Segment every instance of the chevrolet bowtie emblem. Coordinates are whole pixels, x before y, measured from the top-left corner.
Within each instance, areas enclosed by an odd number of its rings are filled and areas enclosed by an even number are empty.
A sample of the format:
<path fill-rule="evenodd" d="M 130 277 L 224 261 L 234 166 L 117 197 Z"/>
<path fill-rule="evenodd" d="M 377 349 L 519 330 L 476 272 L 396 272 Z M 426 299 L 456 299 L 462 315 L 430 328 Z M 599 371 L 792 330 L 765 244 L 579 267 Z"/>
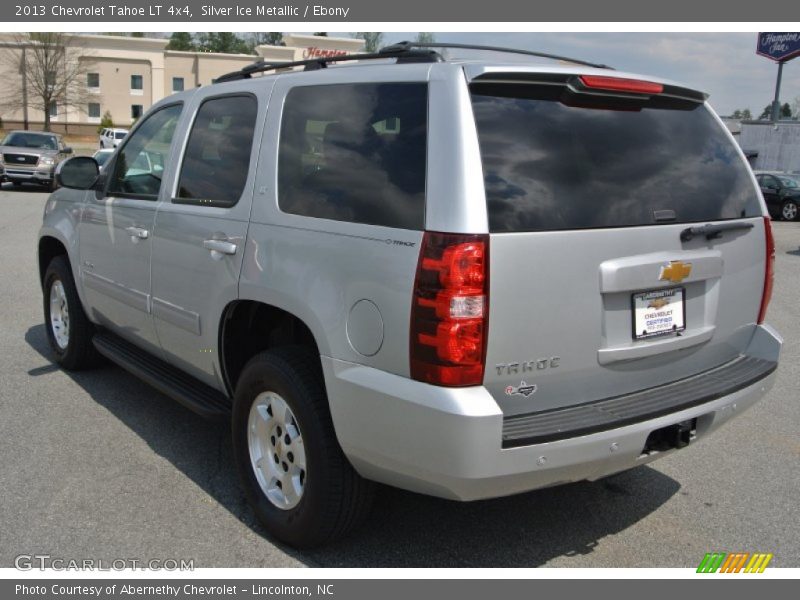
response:
<path fill-rule="evenodd" d="M 659 275 L 659 280 L 664 281 L 668 281 L 678 283 L 682 281 L 691 274 L 692 264 L 679 261 L 672 261 L 666 266 L 662 266 Z"/>

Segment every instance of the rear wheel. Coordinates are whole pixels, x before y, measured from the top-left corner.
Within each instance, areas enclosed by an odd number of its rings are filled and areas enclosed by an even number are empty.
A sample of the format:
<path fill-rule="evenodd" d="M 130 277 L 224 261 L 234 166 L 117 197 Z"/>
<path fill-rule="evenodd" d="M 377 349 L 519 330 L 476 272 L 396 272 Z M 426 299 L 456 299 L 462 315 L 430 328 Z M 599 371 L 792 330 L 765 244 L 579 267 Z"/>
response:
<path fill-rule="evenodd" d="M 50 263 L 45 274 L 44 283 L 44 314 L 47 336 L 57 363 L 70 370 L 77 370 L 95 366 L 99 361 L 99 356 L 91 341 L 94 330 L 81 305 L 69 265 L 65 256 L 57 256 Z"/>
<path fill-rule="evenodd" d="M 244 368 L 236 389 L 232 424 L 235 461 L 246 497 L 259 519 L 273 536 L 296 547 L 317 546 L 343 536 L 352 530 L 367 512 L 372 496 L 372 485 L 357 474 L 347 460 L 337 442 L 328 406 L 318 357 L 302 347 L 289 347 L 257 354 Z"/>
<path fill-rule="evenodd" d="M 781 210 L 781 217 L 783 220 L 792 221 L 796 220 L 798 215 L 798 206 L 797 201 L 793 200 L 786 200 L 783 204 Z"/>

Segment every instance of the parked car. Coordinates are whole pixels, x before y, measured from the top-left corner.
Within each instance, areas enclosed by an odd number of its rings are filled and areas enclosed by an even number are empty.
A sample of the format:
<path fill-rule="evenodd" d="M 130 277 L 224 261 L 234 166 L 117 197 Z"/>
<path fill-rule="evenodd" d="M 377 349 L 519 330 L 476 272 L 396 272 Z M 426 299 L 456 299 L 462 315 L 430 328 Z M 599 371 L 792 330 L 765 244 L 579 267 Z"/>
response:
<path fill-rule="evenodd" d="M 788 175 L 776 173 L 757 172 L 756 177 L 770 214 L 774 218 L 792 221 L 798 219 L 798 205 L 800 205 L 800 186 L 797 179 Z"/>
<path fill-rule="evenodd" d="M 125 138 L 129 132 L 127 129 L 112 128 L 102 129 L 99 139 L 99 145 L 101 149 L 106 148 L 116 148 Z"/>
<path fill-rule="evenodd" d="M 101 170 L 105 165 L 113 154 L 114 152 L 114 148 L 101 148 L 94 153 L 93 157 Z"/>
<path fill-rule="evenodd" d="M 39 237 L 38 255 L 47 335 L 56 361 L 66 369 L 89 368 L 102 354 L 203 416 L 228 418 L 233 431 L 234 459 L 246 499 L 272 536 L 298 546 L 312 546 L 343 536 L 367 512 L 373 481 L 444 498 L 467 501 L 508 495 L 566 482 L 602 478 L 690 446 L 757 402 L 773 384 L 782 338 L 764 321 L 773 283 L 774 247 L 769 217 L 744 156 L 699 91 L 669 81 L 632 75 L 579 61 L 566 64 L 509 61 L 503 53 L 484 61 L 445 60 L 434 51 L 405 44 L 381 52 L 388 61 L 322 69 L 319 65 L 352 60 L 341 56 L 298 62 L 310 69 L 250 79 L 251 73 L 277 68 L 263 64 L 221 77 L 215 84 L 171 95 L 142 117 L 101 173 L 92 157 L 74 157 L 59 168 L 60 191 L 51 196 Z"/>
<path fill-rule="evenodd" d="M 72 149 L 65 145 L 60 135 L 48 132 L 38 132 L 23 130 L 9 132 L 0 145 L 0 154 L 4 168 L 4 178 L 17 186 L 27 182 L 49 187 L 53 189 L 56 184 L 54 174 L 56 168 L 62 160 L 72 153 Z"/>

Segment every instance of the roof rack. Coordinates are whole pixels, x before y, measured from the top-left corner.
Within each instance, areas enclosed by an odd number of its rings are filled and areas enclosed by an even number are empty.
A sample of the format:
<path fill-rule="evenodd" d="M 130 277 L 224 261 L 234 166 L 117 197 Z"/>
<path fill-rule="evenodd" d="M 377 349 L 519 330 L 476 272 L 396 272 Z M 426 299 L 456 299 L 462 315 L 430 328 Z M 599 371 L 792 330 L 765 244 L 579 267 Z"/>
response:
<path fill-rule="evenodd" d="M 418 50 L 408 47 L 401 47 L 398 44 L 384 48 L 374 53 L 363 53 L 324 57 L 290 62 L 267 62 L 260 60 L 239 70 L 221 76 L 213 80 L 213 84 L 252 78 L 252 74 L 294 67 L 303 66 L 305 71 L 327 68 L 328 63 L 353 61 L 387 59 L 396 58 L 398 63 L 421 62 L 443 62 L 443 57 L 433 50 Z"/>
<path fill-rule="evenodd" d="M 434 49 L 458 49 L 481 50 L 524 55 L 563 61 L 595 68 L 612 69 L 609 66 L 552 54 L 518 49 L 489 46 L 453 43 L 413 42 L 404 41 L 381 48 L 378 52 L 350 54 L 287 62 L 268 62 L 260 60 L 237 71 L 225 74 L 213 80 L 213 84 L 252 78 L 253 74 L 301 66 L 307 71 L 325 68 L 330 63 L 353 61 L 389 59 L 397 59 L 397 63 L 422 62 L 441 62 L 445 59 Z"/>

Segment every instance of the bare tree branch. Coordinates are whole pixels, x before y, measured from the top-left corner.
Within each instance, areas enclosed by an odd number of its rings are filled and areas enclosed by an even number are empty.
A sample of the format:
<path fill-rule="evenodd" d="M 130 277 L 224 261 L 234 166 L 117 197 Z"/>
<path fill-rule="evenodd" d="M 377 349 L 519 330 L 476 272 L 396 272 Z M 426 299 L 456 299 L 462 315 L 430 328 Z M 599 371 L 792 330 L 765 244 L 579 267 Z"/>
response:
<path fill-rule="evenodd" d="M 87 74 L 96 66 L 91 52 L 79 36 L 58 32 L 37 32 L 16 35 L 13 42 L 4 44 L 0 52 L 0 64 L 20 76 L 6 81 L 0 90 L 0 106 L 7 110 L 23 111 L 26 123 L 29 108 L 41 111 L 44 116 L 44 130 L 50 131 L 50 108 L 54 103 L 59 110 L 85 112 L 89 101 L 99 101 L 99 96 L 89 93 L 87 85 Z"/>

